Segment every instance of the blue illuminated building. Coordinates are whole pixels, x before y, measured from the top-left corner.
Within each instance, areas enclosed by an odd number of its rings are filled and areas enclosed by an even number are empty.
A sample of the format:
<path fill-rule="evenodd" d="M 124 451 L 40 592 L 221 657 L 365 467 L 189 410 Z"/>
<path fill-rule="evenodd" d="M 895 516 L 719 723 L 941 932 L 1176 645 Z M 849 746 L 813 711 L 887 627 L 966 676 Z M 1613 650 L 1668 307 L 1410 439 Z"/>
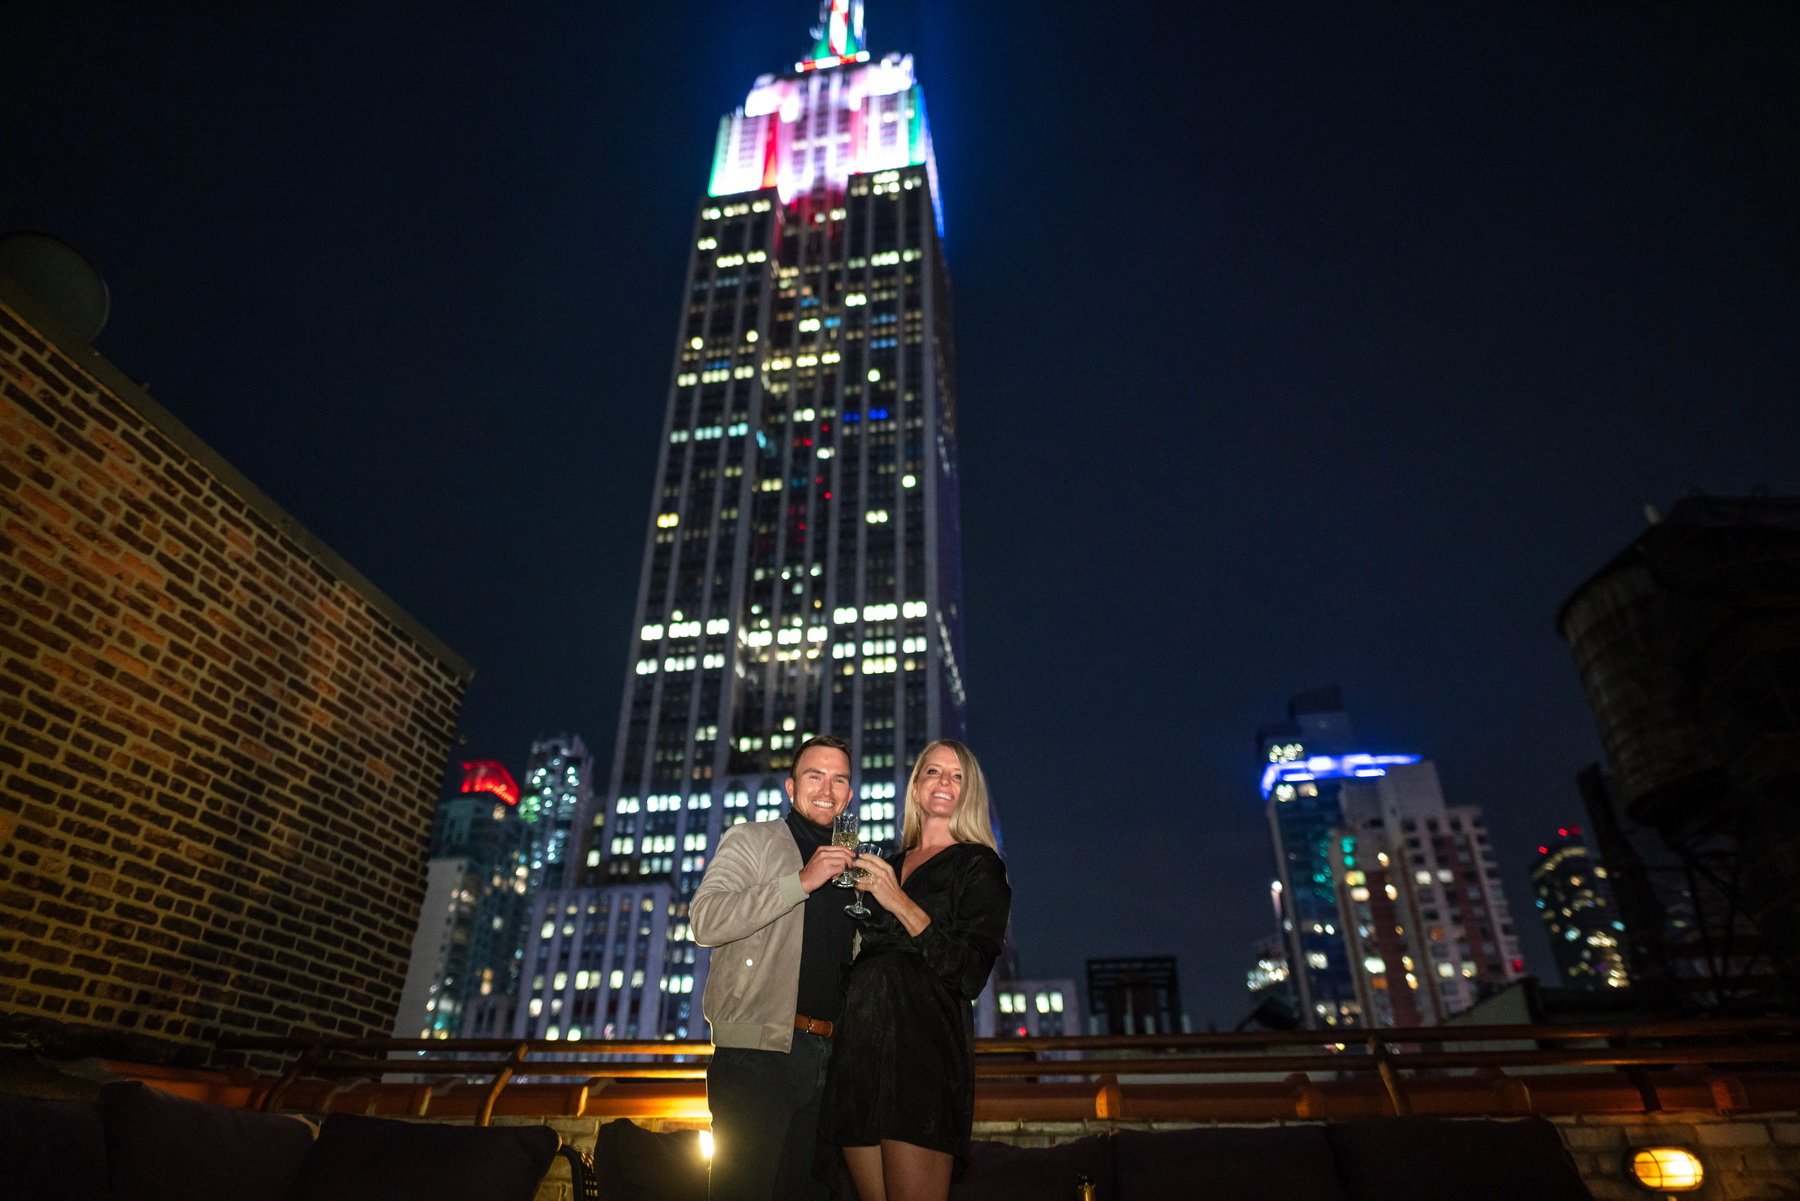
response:
<path fill-rule="evenodd" d="M 1266 800 L 1277 875 L 1272 887 L 1277 899 L 1287 962 L 1286 997 L 1306 1027 L 1365 1024 L 1345 938 L 1331 859 L 1333 838 L 1345 823 L 1340 795 L 1346 781 L 1385 775 L 1388 767 L 1420 762 L 1418 755 L 1373 755 L 1358 750 L 1339 686 L 1335 685 L 1298 694 L 1288 702 L 1289 720 L 1258 730 L 1258 751 L 1264 765 L 1260 791 Z"/>

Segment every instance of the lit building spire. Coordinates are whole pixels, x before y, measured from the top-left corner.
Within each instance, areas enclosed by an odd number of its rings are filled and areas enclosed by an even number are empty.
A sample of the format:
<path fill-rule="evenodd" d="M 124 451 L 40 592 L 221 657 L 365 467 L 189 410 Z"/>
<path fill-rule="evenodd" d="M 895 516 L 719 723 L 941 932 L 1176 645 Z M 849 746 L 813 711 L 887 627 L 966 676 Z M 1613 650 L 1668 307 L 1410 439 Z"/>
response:
<path fill-rule="evenodd" d="M 842 62 L 861 61 L 867 58 L 864 37 L 863 0 L 822 0 L 820 24 L 812 30 L 815 43 L 809 58 L 798 66 L 803 70 L 836 65 Z"/>

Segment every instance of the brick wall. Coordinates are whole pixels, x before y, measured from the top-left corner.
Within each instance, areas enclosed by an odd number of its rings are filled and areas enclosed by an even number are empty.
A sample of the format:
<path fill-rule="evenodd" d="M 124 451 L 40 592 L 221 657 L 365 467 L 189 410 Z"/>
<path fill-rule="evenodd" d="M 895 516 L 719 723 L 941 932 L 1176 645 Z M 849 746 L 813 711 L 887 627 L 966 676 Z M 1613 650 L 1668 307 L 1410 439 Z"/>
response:
<path fill-rule="evenodd" d="M 0 1025 L 115 1041 L 126 1031 L 178 1046 L 208 1043 L 225 1031 L 386 1035 L 395 1015 L 422 896 L 431 810 L 453 738 L 468 667 L 106 362 L 0 275 Z"/>

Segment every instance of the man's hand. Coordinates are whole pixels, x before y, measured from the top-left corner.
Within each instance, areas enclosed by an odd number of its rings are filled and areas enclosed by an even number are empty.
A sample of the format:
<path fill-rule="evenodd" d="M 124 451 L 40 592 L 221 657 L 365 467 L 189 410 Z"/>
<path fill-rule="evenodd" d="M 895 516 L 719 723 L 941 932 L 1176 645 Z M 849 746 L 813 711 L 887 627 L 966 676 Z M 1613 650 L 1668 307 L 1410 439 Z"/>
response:
<path fill-rule="evenodd" d="M 817 848 L 799 875 L 800 883 L 807 893 L 811 893 L 848 868 L 855 857 L 851 849 L 828 845 Z"/>

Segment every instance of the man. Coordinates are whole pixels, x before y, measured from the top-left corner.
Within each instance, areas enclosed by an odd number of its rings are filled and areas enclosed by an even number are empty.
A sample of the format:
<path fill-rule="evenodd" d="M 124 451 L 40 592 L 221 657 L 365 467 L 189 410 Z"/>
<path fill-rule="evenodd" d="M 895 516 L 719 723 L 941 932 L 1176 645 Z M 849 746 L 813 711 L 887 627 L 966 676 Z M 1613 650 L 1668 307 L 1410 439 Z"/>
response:
<path fill-rule="evenodd" d="M 791 805 L 786 820 L 741 824 L 726 831 L 689 908 L 694 941 L 714 948 L 702 1005 L 716 1050 L 706 1078 L 715 1145 L 710 1184 L 710 1201 L 824 1201 L 830 1191 L 812 1177 L 821 1094 L 856 930 L 844 909 L 851 894 L 828 886 L 853 860 L 852 850 L 831 845 L 833 820 L 850 802 L 850 747 L 842 739 L 820 735 L 801 744 L 785 785 Z"/>

